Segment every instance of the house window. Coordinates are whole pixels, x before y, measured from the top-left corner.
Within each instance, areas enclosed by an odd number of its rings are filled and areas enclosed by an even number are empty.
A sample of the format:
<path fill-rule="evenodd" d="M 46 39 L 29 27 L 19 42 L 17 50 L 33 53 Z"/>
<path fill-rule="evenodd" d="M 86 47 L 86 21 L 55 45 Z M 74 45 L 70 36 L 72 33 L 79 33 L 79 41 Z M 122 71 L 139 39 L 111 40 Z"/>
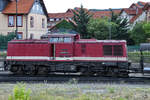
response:
<path fill-rule="evenodd" d="M 42 28 L 45 28 L 45 19 L 42 19 Z"/>
<path fill-rule="evenodd" d="M 32 15 L 30 18 L 30 27 L 33 28 L 34 26 L 34 17 Z"/>
<path fill-rule="evenodd" d="M 32 32 L 30 35 L 30 39 L 33 39 L 34 38 L 34 34 Z"/>
<path fill-rule="evenodd" d="M 56 24 L 57 23 L 52 23 L 51 26 L 55 26 Z"/>
<path fill-rule="evenodd" d="M 54 19 L 52 18 L 50 18 L 50 21 L 54 21 Z"/>
<path fill-rule="evenodd" d="M 22 21 L 23 22 L 22 20 L 22 16 L 17 16 L 17 26 L 22 27 L 23 25 Z"/>
<path fill-rule="evenodd" d="M 8 26 L 10 27 L 14 27 L 14 16 L 8 16 Z"/>
<path fill-rule="evenodd" d="M 59 18 L 56 18 L 56 21 L 59 21 Z"/>
<path fill-rule="evenodd" d="M 148 21 L 150 21 L 150 14 L 148 17 Z"/>
<path fill-rule="evenodd" d="M 72 18 L 69 18 L 69 20 L 72 20 Z"/>
<path fill-rule="evenodd" d="M 18 39 L 22 39 L 23 37 L 23 33 L 22 32 L 18 32 L 17 37 L 18 35 Z"/>
<path fill-rule="evenodd" d="M 48 23 L 48 26 L 51 26 L 51 23 Z"/>

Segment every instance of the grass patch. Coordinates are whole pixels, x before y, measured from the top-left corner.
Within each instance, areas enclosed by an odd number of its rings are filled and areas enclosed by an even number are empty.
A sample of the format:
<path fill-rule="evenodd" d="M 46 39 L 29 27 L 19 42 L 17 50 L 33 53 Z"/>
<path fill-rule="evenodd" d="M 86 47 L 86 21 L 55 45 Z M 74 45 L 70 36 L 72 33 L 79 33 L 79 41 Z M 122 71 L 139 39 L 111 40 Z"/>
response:
<path fill-rule="evenodd" d="M 77 84 L 79 83 L 73 84 L 69 83 L 61 84 L 49 84 L 45 83 L 47 84 L 21 84 L 17 85 L 13 84 L 14 85 L 6 84 L 2 84 L 3 88 L 1 86 L 0 89 L 0 100 L 150 100 L 150 86 L 146 85 L 148 86 L 142 85 L 144 86 L 130 85 L 126 85 L 104 84 Z M 7 87 L 8 90 L 5 90 L 5 87 Z M 5 92 L 6 91 L 8 92 Z"/>

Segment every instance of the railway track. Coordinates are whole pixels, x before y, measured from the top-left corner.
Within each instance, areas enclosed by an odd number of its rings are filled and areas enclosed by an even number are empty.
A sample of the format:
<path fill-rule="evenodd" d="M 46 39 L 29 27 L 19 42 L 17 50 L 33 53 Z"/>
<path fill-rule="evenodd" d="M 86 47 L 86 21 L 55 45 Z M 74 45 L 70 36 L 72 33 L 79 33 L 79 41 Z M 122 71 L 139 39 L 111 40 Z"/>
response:
<path fill-rule="evenodd" d="M 0 82 L 9 82 L 14 83 L 19 82 L 36 83 L 42 82 L 55 83 L 63 83 L 67 82 L 74 83 L 117 83 L 121 84 L 125 83 L 134 84 L 150 84 L 150 77 L 142 77 L 144 76 L 138 77 L 134 77 L 132 76 L 128 78 L 122 78 L 112 77 L 108 77 L 92 76 L 88 76 L 72 75 L 58 75 L 50 74 L 45 76 L 43 75 L 30 76 L 20 75 L 16 75 L 8 74 L 8 72 L 4 73 L 0 73 Z"/>
<path fill-rule="evenodd" d="M 6 59 L 0 59 L 0 80 L 1 84 L 3 82 L 13 82 L 11 83 L 20 82 L 32 82 L 36 83 L 41 82 L 60 83 L 69 82 L 75 83 L 73 82 L 86 83 L 96 83 L 94 82 L 99 83 L 118 83 L 122 84 L 123 83 L 140 84 L 150 84 L 150 75 L 146 76 L 135 74 L 131 75 L 129 78 L 125 78 L 109 77 L 93 76 L 82 76 L 78 74 L 74 75 L 74 74 L 69 75 L 59 74 L 40 75 L 33 76 L 17 75 L 11 74 L 10 72 L 6 71 L 4 71 L 3 65 L 3 61 Z M 137 64 L 132 65 L 135 66 L 137 66 Z"/>

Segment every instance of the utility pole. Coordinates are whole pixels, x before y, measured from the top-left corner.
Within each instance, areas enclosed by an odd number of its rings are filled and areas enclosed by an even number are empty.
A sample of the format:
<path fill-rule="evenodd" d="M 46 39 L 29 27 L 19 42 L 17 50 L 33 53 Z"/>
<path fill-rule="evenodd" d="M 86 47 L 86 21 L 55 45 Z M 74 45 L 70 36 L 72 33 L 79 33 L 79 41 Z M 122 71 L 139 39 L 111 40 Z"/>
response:
<path fill-rule="evenodd" d="M 110 41 L 112 37 L 111 34 L 111 20 L 112 14 L 111 13 L 112 9 L 110 7 L 109 9 L 110 13 L 109 24 L 109 37 Z"/>
<path fill-rule="evenodd" d="M 17 2 L 19 1 L 16 0 L 16 32 L 15 30 L 16 39 L 18 39 L 18 28 L 17 21 L 18 11 L 18 7 Z"/>
<path fill-rule="evenodd" d="M 109 38 L 111 41 L 111 17 L 109 20 Z"/>

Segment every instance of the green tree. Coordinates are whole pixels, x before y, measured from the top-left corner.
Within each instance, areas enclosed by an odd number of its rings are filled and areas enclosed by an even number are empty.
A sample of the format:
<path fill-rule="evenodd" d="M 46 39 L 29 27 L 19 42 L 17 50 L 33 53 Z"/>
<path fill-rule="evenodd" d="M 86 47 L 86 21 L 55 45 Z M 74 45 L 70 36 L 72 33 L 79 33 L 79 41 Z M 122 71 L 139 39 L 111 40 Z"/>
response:
<path fill-rule="evenodd" d="M 147 39 L 149 36 L 149 34 L 147 34 L 145 29 L 143 28 L 145 27 L 147 29 L 145 26 L 145 22 L 140 22 L 142 23 L 137 23 L 130 32 L 130 37 L 134 40 L 135 44 L 139 44 L 147 41 Z"/>
<path fill-rule="evenodd" d="M 129 39 L 129 23 L 127 18 L 122 19 L 118 16 L 120 15 L 115 14 L 111 9 L 111 22 L 115 23 L 116 24 L 115 27 L 116 27 L 115 30 L 112 30 L 112 39 L 123 39 L 129 41 L 130 37 Z"/>
<path fill-rule="evenodd" d="M 146 23 L 144 23 L 143 28 L 144 29 L 146 34 L 149 36 L 150 36 L 150 22 Z"/>
<path fill-rule="evenodd" d="M 116 24 L 112 22 L 108 22 L 108 19 L 106 18 L 104 19 L 98 18 L 96 19 L 91 19 L 88 24 L 88 29 L 89 37 L 90 37 L 102 40 L 105 39 L 109 39 L 109 29 L 108 28 L 111 23 L 112 30 L 115 30 Z"/>
<path fill-rule="evenodd" d="M 121 39 L 129 41 L 133 40 L 129 37 L 129 24 L 127 18 L 123 19 L 122 19 L 116 14 L 112 11 L 111 12 L 111 18 L 91 19 L 88 24 L 88 32 L 90 37 L 93 37 L 99 39 L 109 39 L 110 34 L 111 35 L 111 39 L 115 39 L 119 40 Z"/>
<path fill-rule="evenodd" d="M 81 8 L 78 10 L 72 12 L 74 13 L 73 20 L 75 21 L 76 25 L 74 25 L 74 27 L 75 31 L 79 32 L 81 36 L 81 38 L 87 38 L 88 36 L 87 37 L 88 34 L 87 29 L 87 25 L 91 17 L 92 16 L 88 14 L 90 13 L 84 9 L 82 5 L 81 4 Z"/>

